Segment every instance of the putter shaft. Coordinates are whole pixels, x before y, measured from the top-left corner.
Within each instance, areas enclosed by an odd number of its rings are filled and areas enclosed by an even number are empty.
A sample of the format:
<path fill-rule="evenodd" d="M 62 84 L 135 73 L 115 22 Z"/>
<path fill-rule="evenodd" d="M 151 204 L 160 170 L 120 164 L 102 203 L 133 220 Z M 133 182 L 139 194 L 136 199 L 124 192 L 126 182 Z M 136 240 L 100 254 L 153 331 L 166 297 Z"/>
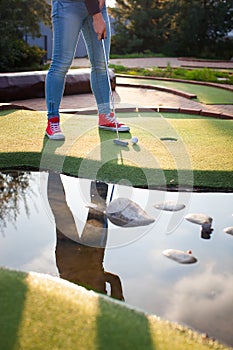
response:
<path fill-rule="evenodd" d="M 114 116 L 115 119 L 115 105 L 114 98 L 111 86 L 110 75 L 109 76 L 108 62 L 105 47 L 104 42 L 104 38 L 101 39 L 103 49 L 105 64 L 107 77 L 108 81 L 110 96 L 111 97 L 112 109 Z M 115 121 L 117 137 L 118 140 L 120 140 L 119 135 L 118 126 L 116 121 Z"/>

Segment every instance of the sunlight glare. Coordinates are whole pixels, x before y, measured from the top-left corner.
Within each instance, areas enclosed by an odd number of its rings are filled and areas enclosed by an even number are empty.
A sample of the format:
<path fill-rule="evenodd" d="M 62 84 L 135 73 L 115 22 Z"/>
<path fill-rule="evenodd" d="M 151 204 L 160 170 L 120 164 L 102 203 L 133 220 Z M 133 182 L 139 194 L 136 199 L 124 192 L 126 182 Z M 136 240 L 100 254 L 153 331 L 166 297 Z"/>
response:
<path fill-rule="evenodd" d="M 115 0 L 106 0 L 106 5 L 109 7 L 115 7 Z"/>

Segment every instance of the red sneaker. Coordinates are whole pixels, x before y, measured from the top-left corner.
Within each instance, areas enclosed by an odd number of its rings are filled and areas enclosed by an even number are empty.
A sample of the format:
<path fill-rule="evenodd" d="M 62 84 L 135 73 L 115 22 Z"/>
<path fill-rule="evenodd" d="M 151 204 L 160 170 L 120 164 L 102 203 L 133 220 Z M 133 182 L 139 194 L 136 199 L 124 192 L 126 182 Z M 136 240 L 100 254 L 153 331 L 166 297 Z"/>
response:
<path fill-rule="evenodd" d="M 57 140 L 64 140 L 65 138 L 65 137 L 60 128 L 60 122 L 59 117 L 53 117 L 49 119 L 48 118 L 48 122 L 46 130 L 46 135 L 50 138 L 48 139 Z"/>
<path fill-rule="evenodd" d="M 126 132 L 130 130 L 130 128 L 126 125 L 118 122 L 115 117 L 113 112 L 111 112 L 110 115 L 102 114 L 99 115 L 99 128 L 102 129 L 106 130 L 115 131 L 118 129 L 119 132 Z"/>

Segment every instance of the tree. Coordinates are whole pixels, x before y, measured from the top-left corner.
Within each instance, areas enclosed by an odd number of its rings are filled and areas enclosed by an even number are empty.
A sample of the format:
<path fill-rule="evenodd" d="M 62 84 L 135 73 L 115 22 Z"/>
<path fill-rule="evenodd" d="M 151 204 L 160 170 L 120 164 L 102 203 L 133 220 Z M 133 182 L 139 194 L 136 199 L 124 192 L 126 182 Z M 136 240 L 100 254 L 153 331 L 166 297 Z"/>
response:
<path fill-rule="evenodd" d="M 114 29 L 116 33 L 113 37 L 112 43 L 114 51 L 114 46 L 119 53 L 122 53 L 151 51 L 155 52 L 160 44 L 164 39 L 165 31 L 162 30 L 164 22 L 163 14 L 165 15 L 164 11 L 166 8 L 165 4 L 169 2 L 166 0 L 126 0 L 128 1 L 121 0 L 116 0 L 116 7 L 110 10 L 111 15 L 115 18 L 115 22 Z"/>
<path fill-rule="evenodd" d="M 39 48 L 32 48 L 26 43 L 24 39 L 27 34 L 40 37 L 40 23 L 43 22 L 48 26 L 50 23 L 50 6 L 46 0 L 0 0 L 0 71 L 12 70 L 16 67 L 25 66 L 32 63 L 34 61 L 38 61 L 43 53 Z"/>
<path fill-rule="evenodd" d="M 116 8 L 111 8 L 111 14 L 115 20 L 115 34 L 112 39 L 113 47 L 113 52 L 121 53 L 140 52 L 144 52 L 148 50 L 155 52 L 161 52 L 172 55 L 179 55 L 216 56 L 220 54 L 223 57 L 232 54 L 232 41 L 226 39 L 227 34 L 233 27 L 233 0 L 129 0 L 116 0 Z"/>
<path fill-rule="evenodd" d="M 171 2 L 176 7 L 170 22 L 172 23 L 169 35 L 169 42 L 175 46 L 174 53 L 177 54 L 181 54 L 202 56 L 217 57 L 219 52 L 223 56 L 224 52 L 219 47 L 228 47 L 228 52 L 232 51 L 232 43 L 225 38 L 229 32 L 233 27 L 233 0 L 182 0 L 175 0 Z"/>
<path fill-rule="evenodd" d="M 31 191 L 29 187 L 30 176 L 30 172 L 15 171 L 13 170 L 8 172 L 0 172 L 0 200 L 0 234 L 4 235 L 4 231 L 7 225 L 7 222 L 10 222 L 14 226 L 21 209 L 20 202 L 22 199 L 26 213 L 29 217 L 30 211 L 27 201 L 26 191 L 29 195 Z"/>

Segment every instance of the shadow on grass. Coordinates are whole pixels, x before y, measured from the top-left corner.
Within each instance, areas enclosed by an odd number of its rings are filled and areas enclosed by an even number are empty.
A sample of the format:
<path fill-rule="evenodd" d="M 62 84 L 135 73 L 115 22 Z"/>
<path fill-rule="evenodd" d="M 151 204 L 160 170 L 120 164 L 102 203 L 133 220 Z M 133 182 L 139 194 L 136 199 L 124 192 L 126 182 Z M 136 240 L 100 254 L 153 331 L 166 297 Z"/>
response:
<path fill-rule="evenodd" d="M 6 350 L 22 348 L 20 342 L 24 343 L 26 349 L 29 349 L 26 337 L 35 341 L 34 346 L 38 349 L 44 348 L 46 340 L 49 336 L 46 321 L 49 322 L 48 317 L 52 318 L 54 323 L 54 334 L 58 332 L 56 325 L 59 319 L 59 312 L 56 307 L 57 299 L 51 300 L 52 294 L 47 295 L 47 304 L 44 305 L 43 297 L 40 290 L 37 295 L 38 305 L 35 305 L 34 315 L 29 313 L 27 321 L 22 318 L 28 313 L 30 308 L 25 303 L 27 295 L 26 273 L 19 272 L 0 269 L 0 295 L 1 299 L 0 308 L 0 348 Z M 91 322 L 96 324 L 97 333 L 96 344 L 91 348 L 100 349 L 112 349 L 112 350 L 133 348 L 138 349 L 144 348 L 149 350 L 156 349 L 154 348 L 150 332 L 150 326 L 146 317 L 124 307 L 119 307 L 98 297 L 98 307 L 97 314 L 93 316 Z M 70 348 L 75 349 L 83 344 L 88 335 L 83 334 L 83 341 L 78 330 L 74 329 L 72 332 L 72 341 L 74 342 Z M 46 330 L 45 339 L 41 338 L 38 344 L 37 332 L 32 333 L 33 329 L 41 323 L 39 319 L 41 309 L 44 314 L 46 322 L 41 325 L 41 331 Z M 64 329 L 67 341 L 57 333 L 57 344 L 56 348 L 60 349 L 64 346 L 68 347 L 70 332 Z M 80 327 L 88 332 L 89 328 L 84 325 Z M 49 338 L 51 343 L 46 345 L 51 348 L 53 341 Z M 30 322 L 26 328 L 22 323 Z M 63 339 L 63 345 L 58 342 Z M 69 309 L 69 302 L 66 307 Z M 29 294 L 29 298 L 34 297 Z"/>
<path fill-rule="evenodd" d="M 141 314 L 140 315 L 136 312 L 125 308 L 120 306 L 121 310 L 116 313 L 116 307 L 114 304 L 106 303 L 103 299 L 99 298 L 98 303 L 97 328 L 98 329 L 97 333 L 98 335 L 97 337 L 98 349 L 109 349 L 113 350 L 126 349 L 141 349 L 154 350 L 157 348 L 152 340 L 152 336 L 150 330 L 150 325 L 145 315 Z M 108 322 L 106 326 L 106 318 Z M 114 339 L 114 342 L 111 340 Z"/>
<path fill-rule="evenodd" d="M 10 169 L 27 170 L 39 170 L 43 171 L 52 170 L 61 173 L 77 177 L 98 180 L 111 183 L 118 183 L 125 179 L 134 187 L 154 189 L 158 188 L 172 190 L 190 190 L 194 189 L 207 190 L 226 191 L 233 192 L 233 172 L 229 171 L 214 171 L 192 170 L 179 170 L 175 169 L 167 170 L 152 168 L 142 168 L 135 166 L 120 164 L 116 164 L 115 159 L 105 162 L 89 159 L 78 158 L 69 156 L 65 156 L 54 154 L 50 154 L 46 157 L 46 161 L 41 162 L 42 153 L 33 152 L 15 152 L 11 153 L 0 153 L 0 170 Z"/>
<path fill-rule="evenodd" d="M 2 269 L 0 269 L 0 331 L 0 348 L 5 350 L 16 349 L 17 344 L 18 340 L 18 333 L 22 317 L 27 291 L 27 286 L 25 280 L 27 275 L 23 273 L 19 274 L 17 272 L 13 271 L 10 272 Z"/>

